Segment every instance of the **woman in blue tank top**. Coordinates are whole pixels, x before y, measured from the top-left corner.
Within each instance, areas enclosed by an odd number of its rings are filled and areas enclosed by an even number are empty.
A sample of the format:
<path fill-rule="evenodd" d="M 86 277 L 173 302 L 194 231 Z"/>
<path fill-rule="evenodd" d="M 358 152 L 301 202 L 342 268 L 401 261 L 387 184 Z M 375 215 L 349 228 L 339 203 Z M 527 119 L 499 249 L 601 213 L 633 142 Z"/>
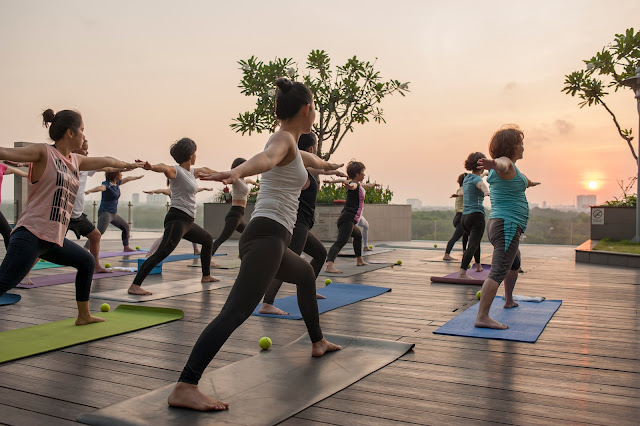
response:
<path fill-rule="evenodd" d="M 520 235 L 526 230 L 529 212 L 525 191 L 528 187 L 539 185 L 539 183 L 530 181 L 515 165 L 516 161 L 523 158 L 524 148 L 523 144 L 524 134 L 516 125 L 498 130 L 490 140 L 489 149 L 492 159 L 480 159 L 477 163 L 489 172 L 490 196 L 492 208 L 487 227 L 488 237 L 494 248 L 491 270 L 488 277 L 483 284 L 479 309 L 475 323 L 476 327 L 499 329 L 505 329 L 509 326 L 500 323 L 489 317 L 489 311 L 501 281 L 505 282 L 505 301 L 504 308 L 514 308 L 519 305 L 513 300 L 513 293 L 520 265 L 520 257 L 518 248 Z"/>

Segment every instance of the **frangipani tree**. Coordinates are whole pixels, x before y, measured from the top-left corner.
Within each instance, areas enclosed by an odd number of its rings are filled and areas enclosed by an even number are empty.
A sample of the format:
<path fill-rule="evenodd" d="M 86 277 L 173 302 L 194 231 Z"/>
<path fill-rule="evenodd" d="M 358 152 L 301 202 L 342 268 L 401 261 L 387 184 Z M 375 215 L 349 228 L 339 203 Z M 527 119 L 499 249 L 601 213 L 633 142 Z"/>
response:
<path fill-rule="evenodd" d="M 398 92 L 402 97 L 409 91 L 408 84 L 395 80 L 384 81 L 374 66 L 376 62 L 361 61 L 355 56 L 347 60 L 345 64 L 332 70 L 328 54 L 322 50 L 314 50 L 307 56 L 306 71 L 301 80 L 312 90 L 318 117 L 313 129 L 318 137 L 318 155 L 327 160 L 339 147 L 347 133 L 353 132 L 356 125 L 362 125 L 372 120 L 377 123 L 386 123 L 380 105 L 385 96 Z M 257 97 L 255 110 L 239 114 L 230 125 L 236 132 L 247 133 L 273 132 L 277 125 L 274 111 L 275 81 L 284 75 L 294 81 L 301 81 L 297 63 L 289 58 L 277 59 L 265 63 L 252 56 L 247 60 L 238 61 L 244 74 L 239 86 L 244 95 Z"/>

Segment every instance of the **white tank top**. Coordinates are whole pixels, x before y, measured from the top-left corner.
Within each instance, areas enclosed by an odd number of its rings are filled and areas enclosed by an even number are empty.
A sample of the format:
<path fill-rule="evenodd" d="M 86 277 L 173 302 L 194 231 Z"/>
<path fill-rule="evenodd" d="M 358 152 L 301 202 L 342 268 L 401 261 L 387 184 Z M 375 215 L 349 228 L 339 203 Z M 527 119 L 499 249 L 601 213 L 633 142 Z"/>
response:
<path fill-rule="evenodd" d="M 262 178 L 260 182 L 260 190 L 252 217 L 265 217 L 274 220 L 282 225 L 292 234 L 296 222 L 298 205 L 302 186 L 306 183 L 308 175 L 303 163 L 301 155 L 296 147 L 297 156 L 289 164 L 282 166 L 277 166 L 270 170 L 262 174 Z"/>
<path fill-rule="evenodd" d="M 198 189 L 198 185 L 194 175 L 194 169 L 192 168 L 188 171 L 179 165 L 175 165 L 176 177 L 170 180 L 171 202 L 171 207 L 178 209 L 195 218 L 197 206 L 196 201 L 196 196 Z"/>
<path fill-rule="evenodd" d="M 241 178 L 232 184 L 232 199 L 238 201 L 246 201 L 248 198 L 249 188 L 245 181 Z"/>

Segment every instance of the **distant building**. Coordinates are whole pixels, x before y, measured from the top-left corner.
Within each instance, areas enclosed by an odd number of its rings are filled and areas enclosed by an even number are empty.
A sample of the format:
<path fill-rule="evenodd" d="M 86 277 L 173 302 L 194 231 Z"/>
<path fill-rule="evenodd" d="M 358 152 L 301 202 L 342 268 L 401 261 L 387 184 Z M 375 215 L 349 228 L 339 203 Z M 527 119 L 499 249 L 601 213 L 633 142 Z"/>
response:
<path fill-rule="evenodd" d="M 411 199 L 407 199 L 407 204 L 410 204 L 412 208 L 412 210 L 417 210 L 421 208 L 422 206 L 422 201 L 418 199 L 412 198 Z"/>
<path fill-rule="evenodd" d="M 589 207 L 597 204 L 596 197 L 596 195 L 591 194 L 589 195 L 578 195 L 577 197 L 576 208 L 581 209 L 586 209 L 591 208 Z"/>
<path fill-rule="evenodd" d="M 146 199 L 148 204 L 165 204 L 168 200 L 166 195 L 162 194 L 146 194 Z"/>
<path fill-rule="evenodd" d="M 545 209 L 547 208 L 547 203 L 548 202 L 544 201 L 542 203 L 542 208 L 546 208 Z"/>
<path fill-rule="evenodd" d="M 140 195 L 139 193 L 136 193 L 132 194 L 132 203 L 137 205 L 138 204 L 140 203 Z"/>

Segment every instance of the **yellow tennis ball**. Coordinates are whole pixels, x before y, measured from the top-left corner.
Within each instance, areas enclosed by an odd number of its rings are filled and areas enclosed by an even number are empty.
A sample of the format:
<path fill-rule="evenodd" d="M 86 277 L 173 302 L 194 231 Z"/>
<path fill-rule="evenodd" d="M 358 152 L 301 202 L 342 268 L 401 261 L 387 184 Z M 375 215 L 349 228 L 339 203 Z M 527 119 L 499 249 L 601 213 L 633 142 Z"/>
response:
<path fill-rule="evenodd" d="M 371 245 L 368 246 L 369 249 L 373 249 L 373 246 Z"/>
<path fill-rule="evenodd" d="M 436 244 L 434 244 L 434 248 L 437 248 L 438 245 Z"/>
<path fill-rule="evenodd" d="M 108 268 L 112 267 L 111 266 L 111 264 L 109 263 L 105 263 L 105 267 Z"/>
<path fill-rule="evenodd" d="M 480 300 L 481 298 L 481 291 L 478 291 L 476 294 L 477 299 Z"/>
<path fill-rule="evenodd" d="M 136 250 L 140 250 L 140 246 L 136 246 Z"/>
<path fill-rule="evenodd" d="M 403 264 L 402 263 L 402 260 L 397 260 L 396 264 L 399 265 Z"/>
<path fill-rule="evenodd" d="M 268 337 L 262 337 L 259 341 L 259 345 L 261 349 L 266 350 L 267 350 L 272 346 L 272 342 L 270 338 Z"/>
<path fill-rule="evenodd" d="M 324 281 L 325 285 L 328 285 L 332 283 L 332 280 L 331 279 L 327 279 Z"/>
<path fill-rule="evenodd" d="M 100 310 L 103 312 L 109 312 L 110 310 L 110 305 L 106 303 L 104 303 L 100 306 Z"/>
<path fill-rule="evenodd" d="M 470 269 L 471 268 L 471 264 L 470 263 L 467 267 L 467 269 Z"/>

